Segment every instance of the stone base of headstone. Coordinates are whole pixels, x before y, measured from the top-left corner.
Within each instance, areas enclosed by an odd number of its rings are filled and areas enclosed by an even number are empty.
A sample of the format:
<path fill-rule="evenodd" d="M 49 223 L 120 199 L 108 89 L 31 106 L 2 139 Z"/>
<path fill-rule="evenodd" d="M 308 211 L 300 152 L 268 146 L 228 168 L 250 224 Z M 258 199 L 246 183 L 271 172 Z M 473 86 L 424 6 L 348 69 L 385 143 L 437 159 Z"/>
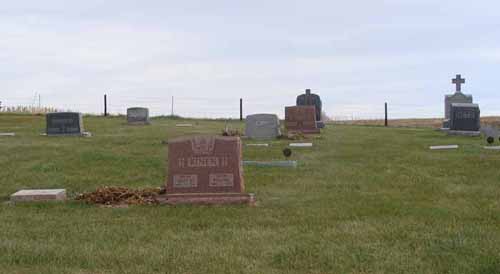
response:
<path fill-rule="evenodd" d="M 315 129 L 310 129 L 294 130 L 287 130 L 288 134 L 320 134 L 321 132 L 319 128 Z"/>
<path fill-rule="evenodd" d="M 239 204 L 253 206 L 255 205 L 255 194 L 225 193 L 220 194 L 169 194 L 163 195 L 157 198 L 160 204 L 173 205 L 191 204 L 192 205 L 216 205 Z"/>
<path fill-rule="evenodd" d="M 451 129 L 447 128 L 439 128 L 438 131 L 445 132 L 447 132 Z"/>
<path fill-rule="evenodd" d="M 446 132 L 448 133 L 446 134 L 453 136 L 464 136 L 473 137 L 477 137 L 481 135 L 481 132 L 479 131 L 462 131 L 450 130 Z"/>
<path fill-rule="evenodd" d="M 21 190 L 13 194 L 12 194 L 10 198 L 11 202 L 32 202 L 55 201 L 62 201 L 66 200 L 66 189 L 35 189 L 33 190 Z"/>
<path fill-rule="evenodd" d="M 325 127 L 325 123 L 322 121 L 318 121 L 316 122 L 317 128 L 322 129 Z"/>
<path fill-rule="evenodd" d="M 442 128 L 449 128 L 450 126 L 450 120 L 449 119 L 445 119 L 443 122 Z"/>

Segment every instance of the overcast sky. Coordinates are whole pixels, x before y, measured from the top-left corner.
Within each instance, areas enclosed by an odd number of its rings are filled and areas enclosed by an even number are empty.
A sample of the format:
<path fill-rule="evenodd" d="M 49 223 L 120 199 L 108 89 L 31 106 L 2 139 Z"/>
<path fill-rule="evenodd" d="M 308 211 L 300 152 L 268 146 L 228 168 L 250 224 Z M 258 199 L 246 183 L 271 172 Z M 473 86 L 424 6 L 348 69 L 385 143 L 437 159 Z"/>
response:
<path fill-rule="evenodd" d="M 383 103 L 388 101 L 391 117 L 443 117 L 444 95 L 455 91 L 450 79 L 460 72 L 467 82 L 461 90 L 474 96 L 474 101 L 480 104 L 482 115 L 500 115 L 500 98 L 497 93 L 500 68 L 500 1 L 430 0 L 350 1 L 320 0 L 316 1 L 270 0 L 237 1 L 233 0 L 133 1 L 128 0 L 76 1 L 58 0 L 30 1 L 3 1 L 0 7 L 0 99 L 4 105 L 33 104 L 36 93 L 40 95 L 42 105 L 85 112 L 101 113 L 103 108 L 102 95 L 107 92 L 110 111 L 124 113 L 129 106 L 148 106 L 154 115 L 170 113 L 171 96 L 175 97 L 174 112 L 183 116 L 208 117 L 239 117 L 239 97 L 244 99 L 245 114 L 262 112 L 283 115 L 285 105 L 294 105 L 296 96 L 308 88 L 322 97 L 324 110 L 331 116 L 371 118 L 383 117 Z"/>

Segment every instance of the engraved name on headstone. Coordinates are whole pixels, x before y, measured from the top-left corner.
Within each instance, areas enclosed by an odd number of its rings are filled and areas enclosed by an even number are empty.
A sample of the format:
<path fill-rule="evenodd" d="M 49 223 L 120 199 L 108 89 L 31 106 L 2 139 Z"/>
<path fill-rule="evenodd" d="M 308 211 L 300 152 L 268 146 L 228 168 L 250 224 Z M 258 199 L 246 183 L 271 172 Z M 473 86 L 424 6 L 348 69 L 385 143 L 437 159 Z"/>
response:
<path fill-rule="evenodd" d="M 454 103 L 451 105 L 450 120 L 450 130 L 455 131 L 472 131 L 477 132 L 480 128 L 480 110 L 477 104 Z"/>

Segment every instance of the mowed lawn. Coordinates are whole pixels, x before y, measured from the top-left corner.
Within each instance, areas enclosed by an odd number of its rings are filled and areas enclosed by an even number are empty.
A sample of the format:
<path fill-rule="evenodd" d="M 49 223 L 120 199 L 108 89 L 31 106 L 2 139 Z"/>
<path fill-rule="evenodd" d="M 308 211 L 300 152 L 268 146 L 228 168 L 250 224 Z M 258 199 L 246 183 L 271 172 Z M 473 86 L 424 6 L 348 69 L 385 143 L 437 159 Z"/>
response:
<path fill-rule="evenodd" d="M 104 186 L 157 187 L 164 184 L 167 146 L 160 141 L 189 134 L 220 134 L 225 125 L 225 121 L 153 119 L 153 126 L 126 126 L 125 118 L 84 117 L 85 128 L 94 134 L 91 138 L 39 136 L 45 125 L 44 116 L 12 115 L 0 114 L 0 132 L 15 132 L 17 137 L 0 137 L 0 273 L 479 273 L 483 274 L 500 273 L 500 151 L 486 151 L 481 148 L 486 144 L 482 138 L 450 137 L 430 129 L 369 127 L 357 126 L 330 126 L 317 138 L 312 139 L 314 148 L 294 148 L 292 159 L 300 162 L 297 169 L 245 167 L 244 173 L 247 192 L 255 193 L 259 204 L 255 207 L 233 206 L 132 206 L 128 208 L 103 208 L 78 202 L 10 205 L 6 203 L 13 192 L 26 188 L 66 188 L 70 196 Z M 290 141 L 271 141 L 271 147 L 244 147 L 244 160 L 284 160 L 281 151 Z M 461 148 L 454 151 L 429 151 L 429 145 L 460 144 Z M 235 121 L 228 123 L 233 129 L 243 129 L 243 123 Z M 176 127 L 175 123 L 194 123 L 192 128 Z"/>

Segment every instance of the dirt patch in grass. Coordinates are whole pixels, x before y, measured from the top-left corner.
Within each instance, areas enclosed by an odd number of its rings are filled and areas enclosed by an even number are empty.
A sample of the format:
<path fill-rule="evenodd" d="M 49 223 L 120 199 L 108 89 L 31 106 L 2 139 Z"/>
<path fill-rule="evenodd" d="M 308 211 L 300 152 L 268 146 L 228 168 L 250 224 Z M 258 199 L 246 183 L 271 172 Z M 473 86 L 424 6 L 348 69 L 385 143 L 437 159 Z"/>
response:
<path fill-rule="evenodd" d="M 83 201 L 90 204 L 94 204 L 108 206 L 137 205 L 153 205 L 158 204 L 157 197 L 164 192 L 161 188 L 135 189 L 131 189 L 124 187 L 102 187 L 92 192 L 80 194 L 77 196 L 76 200 Z"/>

